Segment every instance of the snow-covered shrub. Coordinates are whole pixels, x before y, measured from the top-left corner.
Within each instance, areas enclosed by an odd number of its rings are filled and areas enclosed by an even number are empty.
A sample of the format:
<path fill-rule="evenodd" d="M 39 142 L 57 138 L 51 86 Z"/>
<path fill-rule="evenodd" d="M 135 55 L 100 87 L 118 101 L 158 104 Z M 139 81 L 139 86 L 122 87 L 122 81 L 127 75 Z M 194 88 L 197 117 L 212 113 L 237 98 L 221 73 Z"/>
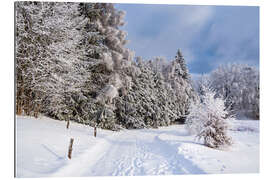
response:
<path fill-rule="evenodd" d="M 215 92 L 211 90 L 211 89 L 207 87 L 203 87 L 204 93 L 201 102 L 191 104 L 190 108 L 190 112 L 188 116 L 187 115 L 186 126 L 190 133 L 195 134 L 199 139 L 203 139 L 206 146 L 213 148 L 217 148 L 221 147 L 225 145 L 229 145 L 232 143 L 231 138 L 227 135 L 228 125 L 229 127 L 228 121 L 233 117 L 227 117 L 228 113 L 225 107 L 224 100 L 221 98 L 215 98 Z"/>

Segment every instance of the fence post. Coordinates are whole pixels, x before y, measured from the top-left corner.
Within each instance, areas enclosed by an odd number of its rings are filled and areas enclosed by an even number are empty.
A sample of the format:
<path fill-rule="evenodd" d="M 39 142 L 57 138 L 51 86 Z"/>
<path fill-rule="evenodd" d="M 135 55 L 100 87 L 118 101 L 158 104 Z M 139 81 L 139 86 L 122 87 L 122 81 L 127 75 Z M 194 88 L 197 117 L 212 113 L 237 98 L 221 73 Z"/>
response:
<path fill-rule="evenodd" d="M 66 128 L 69 129 L 70 121 L 69 119 L 67 122 Z"/>
<path fill-rule="evenodd" d="M 94 131 L 94 137 L 96 137 L 97 133 L 97 129 L 95 124 Z"/>
<path fill-rule="evenodd" d="M 74 140 L 75 139 L 71 138 L 70 141 L 68 152 L 68 158 L 71 159 L 72 152 L 72 148 Z"/>

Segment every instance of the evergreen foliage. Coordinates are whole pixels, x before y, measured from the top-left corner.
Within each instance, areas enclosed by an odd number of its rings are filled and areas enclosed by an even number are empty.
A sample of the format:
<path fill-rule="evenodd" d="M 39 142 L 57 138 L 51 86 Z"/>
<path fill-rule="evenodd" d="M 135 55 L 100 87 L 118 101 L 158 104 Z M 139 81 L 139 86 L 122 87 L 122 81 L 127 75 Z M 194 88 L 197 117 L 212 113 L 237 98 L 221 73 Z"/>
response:
<path fill-rule="evenodd" d="M 114 8 L 113 4 L 108 3 L 34 2 L 16 2 L 16 94 L 17 114 L 33 115 L 35 111 L 59 120 L 74 121 L 107 129 L 116 130 L 122 127 L 127 128 L 142 128 L 166 126 L 182 119 L 187 115 L 190 103 L 197 100 L 197 95 L 190 85 L 188 72 L 184 58 L 179 49 L 175 59 L 170 62 L 164 58 L 158 57 L 148 61 L 138 57 L 133 61 L 134 52 L 126 48 L 126 33 L 118 27 L 124 25 L 124 17 L 125 13 Z"/>
<path fill-rule="evenodd" d="M 186 63 L 184 58 L 180 49 L 178 49 L 177 54 L 175 57 L 175 61 L 177 65 L 176 69 L 175 69 L 177 73 L 178 73 L 183 76 L 183 78 L 187 80 L 190 79 Z"/>
<path fill-rule="evenodd" d="M 228 112 L 226 109 L 223 98 L 215 97 L 216 93 L 208 87 L 203 86 L 202 88 L 204 92 L 202 98 L 202 102 L 193 103 L 190 108 L 190 113 L 187 118 L 186 126 L 190 133 L 195 134 L 199 139 L 203 139 L 205 145 L 214 148 L 219 148 L 224 146 L 231 145 L 232 141 L 230 137 L 227 134 L 229 126 L 228 121 L 233 118 L 230 115 L 228 118 Z"/>

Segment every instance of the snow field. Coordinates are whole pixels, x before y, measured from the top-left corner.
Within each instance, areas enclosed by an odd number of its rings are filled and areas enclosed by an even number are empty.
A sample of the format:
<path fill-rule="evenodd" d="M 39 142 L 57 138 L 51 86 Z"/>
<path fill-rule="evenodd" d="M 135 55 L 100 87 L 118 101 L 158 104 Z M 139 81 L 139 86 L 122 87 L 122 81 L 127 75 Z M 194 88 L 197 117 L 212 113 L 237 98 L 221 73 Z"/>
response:
<path fill-rule="evenodd" d="M 242 173 L 259 173 L 259 121 L 244 121 L 236 120 L 231 123 L 231 128 L 229 132 L 235 142 L 232 147 L 226 149 L 220 150 L 209 148 L 196 141 L 194 136 L 189 135 L 183 125 L 175 125 L 167 127 L 162 127 L 158 129 L 124 130 L 116 132 L 98 129 L 97 134 L 97 138 L 93 137 L 93 128 L 79 124 L 71 122 L 70 129 L 65 128 L 66 123 L 61 121 L 57 121 L 44 117 L 39 119 L 17 116 L 17 147 L 16 151 L 17 155 L 17 177 L 35 177 L 90 176 L 123 176 L 146 175 L 197 174 Z M 71 137 L 74 138 L 73 152 L 71 161 L 67 157 L 68 145 Z"/>

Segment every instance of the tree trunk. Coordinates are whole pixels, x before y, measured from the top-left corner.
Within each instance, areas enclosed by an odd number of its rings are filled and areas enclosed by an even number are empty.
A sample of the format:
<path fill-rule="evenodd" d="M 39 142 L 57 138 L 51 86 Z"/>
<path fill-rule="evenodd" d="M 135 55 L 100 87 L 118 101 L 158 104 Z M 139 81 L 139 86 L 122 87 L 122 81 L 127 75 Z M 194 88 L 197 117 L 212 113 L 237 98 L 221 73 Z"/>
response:
<path fill-rule="evenodd" d="M 24 109 L 24 113 L 28 116 L 30 115 L 30 110 L 29 99 L 28 98 L 24 100 L 24 104 L 23 109 Z"/>
<path fill-rule="evenodd" d="M 16 114 L 18 115 L 22 115 L 22 101 L 18 99 L 17 101 L 16 108 Z"/>
<path fill-rule="evenodd" d="M 35 104 L 34 113 L 34 117 L 37 118 L 38 118 L 39 108 L 40 110 L 40 104 L 36 105 Z"/>
<path fill-rule="evenodd" d="M 22 97 L 21 98 L 22 94 L 23 88 L 19 89 L 17 89 L 16 98 L 16 114 L 21 115 L 22 115 L 22 111 L 23 109 L 22 108 L 23 104 L 23 100 L 21 99 Z"/>

